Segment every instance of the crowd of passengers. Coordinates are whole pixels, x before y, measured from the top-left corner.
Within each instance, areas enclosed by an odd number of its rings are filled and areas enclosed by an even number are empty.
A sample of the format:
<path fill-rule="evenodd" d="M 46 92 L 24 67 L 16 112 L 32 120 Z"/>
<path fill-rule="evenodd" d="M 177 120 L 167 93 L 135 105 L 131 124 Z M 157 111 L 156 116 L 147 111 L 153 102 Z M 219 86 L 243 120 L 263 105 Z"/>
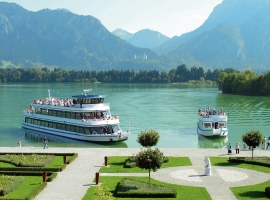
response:
<path fill-rule="evenodd" d="M 203 116 L 216 115 L 226 115 L 223 111 L 219 110 L 214 110 L 216 109 L 210 110 L 209 111 L 206 107 L 204 110 L 199 109 L 198 114 L 199 116 Z"/>
<path fill-rule="evenodd" d="M 50 99 L 46 98 L 45 100 L 33 100 L 33 104 L 49 105 L 56 106 L 63 106 L 70 107 L 74 105 L 74 101 L 73 103 L 74 100 L 70 99 L 66 98 L 68 99 L 61 99 L 61 100 L 57 98 L 54 98 Z"/>
<path fill-rule="evenodd" d="M 82 115 L 82 122 L 89 121 L 97 121 L 98 119 L 101 120 L 107 120 L 114 119 L 118 119 L 118 117 L 116 114 L 114 117 L 110 117 L 110 116 L 107 112 L 106 114 L 102 113 L 101 116 L 98 116 L 97 113 L 93 113 L 93 115 L 91 112 L 91 116 Z"/>

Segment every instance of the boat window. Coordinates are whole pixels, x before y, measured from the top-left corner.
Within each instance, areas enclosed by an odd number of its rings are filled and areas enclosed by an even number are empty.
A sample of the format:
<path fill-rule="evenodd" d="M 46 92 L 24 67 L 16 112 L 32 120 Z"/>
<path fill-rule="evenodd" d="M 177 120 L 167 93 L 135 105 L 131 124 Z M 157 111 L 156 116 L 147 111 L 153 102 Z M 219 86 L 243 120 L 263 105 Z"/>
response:
<path fill-rule="evenodd" d="M 57 129 L 61 129 L 61 124 L 57 123 Z"/>
<path fill-rule="evenodd" d="M 53 116 L 57 116 L 57 111 L 53 110 Z"/>
<path fill-rule="evenodd" d="M 60 112 L 62 113 L 62 118 L 66 118 L 66 112 L 64 111 Z"/>
<path fill-rule="evenodd" d="M 211 123 L 204 123 L 204 128 L 211 128 L 211 126 L 212 128 Z"/>
<path fill-rule="evenodd" d="M 62 117 L 62 112 L 61 111 L 57 111 L 57 117 Z"/>
<path fill-rule="evenodd" d="M 32 124 L 32 119 L 28 118 L 26 118 L 26 122 Z"/>
<path fill-rule="evenodd" d="M 64 130 L 70 131 L 70 125 L 66 125 L 66 129 Z"/>
<path fill-rule="evenodd" d="M 102 131 L 100 127 L 92 127 L 91 130 L 92 131 L 91 134 L 101 134 L 102 132 Z"/>
<path fill-rule="evenodd" d="M 41 114 L 41 112 L 40 108 L 36 108 L 35 111 L 36 114 Z"/>
<path fill-rule="evenodd" d="M 76 126 L 75 132 L 78 132 L 79 134 L 79 127 Z"/>
<path fill-rule="evenodd" d="M 70 112 L 66 112 L 66 118 L 71 118 L 71 113 Z"/>
<path fill-rule="evenodd" d="M 75 126 L 71 126 L 70 129 L 70 131 L 75 132 Z"/>
<path fill-rule="evenodd" d="M 45 109 L 41 109 L 41 114 L 46 115 L 49 113 L 47 111 L 49 110 Z"/>
<path fill-rule="evenodd" d="M 84 128 L 85 135 L 86 134 L 90 134 L 90 129 L 88 128 Z"/>
<path fill-rule="evenodd" d="M 219 125 L 221 128 L 226 128 L 226 123 L 224 122 L 220 122 Z"/>
<path fill-rule="evenodd" d="M 48 115 L 53 116 L 53 111 L 52 110 L 48 110 Z"/>
<path fill-rule="evenodd" d="M 47 127 L 48 127 L 48 122 L 44 121 L 44 126 Z"/>
<path fill-rule="evenodd" d="M 56 123 L 52 122 L 52 127 L 55 128 L 56 128 Z"/>
<path fill-rule="evenodd" d="M 71 119 L 76 119 L 76 113 L 71 113 Z"/>
<path fill-rule="evenodd" d="M 76 113 L 76 119 L 77 119 L 81 120 L 82 118 L 81 119 L 81 114 L 80 113 Z"/>
<path fill-rule="evenodd" d="M 65 130 L 65 124 L 61 124 L 61 130 Z"/>
<path fill-rule="evenodd" d="M 83 127 L 79 127 L 79 133 L 85 134 L 84 133 L 84 128 Z"/>

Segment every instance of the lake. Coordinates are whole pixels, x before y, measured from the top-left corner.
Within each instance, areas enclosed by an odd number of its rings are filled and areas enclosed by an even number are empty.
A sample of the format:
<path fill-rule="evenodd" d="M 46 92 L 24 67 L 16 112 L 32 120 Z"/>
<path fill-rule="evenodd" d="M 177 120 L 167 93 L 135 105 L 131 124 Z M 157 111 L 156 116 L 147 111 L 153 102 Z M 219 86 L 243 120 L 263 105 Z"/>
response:
<path fill-rule="evenodd" d="M 47 135 L 49 142 L 49 147 L 122 147 L 135 148 L 140 147 L 136 140 L 141 131 L 150 130 L 156 130 L 160 135 L 160 139 L 157 147 L 162 148 L 224 148 L 229 141 L 234 148 L 235 142 L 241 142 L 241 136 L 246 132 L 252 130 L 260 130 L 266 137 L 270 136 L 269 126 L 270 124 L 270 97 L 265 97 L 230 95 L 222 94 L 215 85 L 197 85 L 175 84 L 114 84 L 72 83 L 16 83 L 8 84 L 2 83 L 0 86 L 1 99 L 0 103 L 1 107 L 0 120 L 0 146 L 16 146 L 19 138 L 22 142 L 22 146 L 35 147 L 42 146 L 42 137 L 46 134 L 25 130 L 20 127 L 23 120 L 22 111 L 28 108 L 33 99 L 43 99 L 48 97 L 48 88 L 51 92 L 51 96 L 62 98 L 71 98 L 72 95 L 77 95 L 82 93 L 84 89 L 92 89 L 92 94 L 101 94 L 106 95 L 105 102 L 110 103 L 112 115 L 119 115 L 122 130 L 130 130 L 131 134 L 130 138 L 124 142 L 104 144 L 96 144 L 78 141 Z M 196 127 L 198 109 L 206 108 L 209 105 L 217 109 L 222 109 L 229 114 L 228 119 L 229 136 L 225 138 L 217 138 L 209 139 L 198 137 Z"/>

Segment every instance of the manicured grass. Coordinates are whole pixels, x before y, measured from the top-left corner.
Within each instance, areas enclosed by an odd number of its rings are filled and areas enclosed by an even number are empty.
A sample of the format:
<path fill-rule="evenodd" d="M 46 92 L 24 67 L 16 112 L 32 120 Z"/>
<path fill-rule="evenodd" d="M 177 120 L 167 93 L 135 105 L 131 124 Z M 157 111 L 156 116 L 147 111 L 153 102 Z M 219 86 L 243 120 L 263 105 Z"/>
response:
<path fill-rule="evenodd" d="M 60 167 L 64 164 L 63 157 L 64 156 L 55 156 L 54 160 L 45 166 L 45 168 L 51 168 Z M 66 159 L 69 160 L 69 158 L 73 157 L 71 156 L 66 156 Z"/>
<path fill-rule="evenodd" d="M 210 196 L 205 188 L 201 187 L 197 187 L 185 186 L 171 184 L 165 183 L 152 179 L 151 180 L 151 184 L 159 185 L 167 187 L 174 187 L 177 192 L 177 198 L 162 198 L 162 200 L 190 200 L 194 199 L 207 200 L 211 200 Z M 100 182 L 106 186 L 110 188 L 110 190 L 115 198 L 117 200 L 117 199 L 122 200 L 134 200 L 135 198 L 122 198 L 118 198 L 114 196 L 115 194 L 116 187 L 118 183 L 123 177 L 100 177 Z M 95 188 L 97 187 L 90 187 L 87 192 L 83 199 L 83 200 L 94 199 L 95 195 Z M 133 179 L 147 183 L 148 183 L 148 177 L 127 177 Z M 156 200 L 158 198 L 136 198 L 136 199 L 152 200 Z"/>
<path fill-rule="evenodd" d="M 270 171 L 269 167 L 262 166 L 249 164 L 241 163 L 229 162 L 228 160 L 230 159 L 227 157 L 210 157 L 211 165 L 214 166 L 225 166 L 236 167 L 243 168 L 247 169 L 254 170 L 265 173 L 270 173 Z"/>
<path fill-rule="evenodd" d="M 269 199 L 266 195 L 265 191 L 265 187 L 270 186 L 270 179 L 269 181 L 259 184 L 249 186 L 237 187 L 230 188 L 231 190 L 237 198 L 242 200 L 261 199 L 259 200 Z M 226 166 L 243 168 L 251 170 L 254 170 L 265 173 L 270 173 L 269 167 L 267 167 L 256 165 L 241 163 L 228 162 L 228 158 L 224 157 L 212 157 L 210 158 L 212 166 Z"/>
<path fill-rule="evenodd" d="M 146 170 L 144 170 L 138 167 L 132 168 L 124 168 L 125 162 L 125 160 L 129 158 L 128 156 L 111 156 L 113 157 L 108 157 L 108 163 L 109 167 L 103 167 L 98 171 L 101 173 L 148 173 L 148 171 Z M 191 162 L 189 158 L 187 157 L 167 157 L 169 158 L 169 162 L 165 163 L 163 163 L 161 168 L 173 167 L 180 166 L 191 166 Z"/>
<path fill-rule="evenodd" d="M 63 156 L 55 156 L 54 160 L 45 166 L 45 168 L 55 168 L 60 167 L 62 166 L 64 162 L 63 161 Z M 16 168 L 16 166 L 10 163 L 0 162 L 0 168 L 3 167 L 7 167 Z M 67 156 L 66 158 L 67 160 L 73 156 Z"/>
<path fill-rule="evenodd" d="M 16 166 L 10 163 L 0 162 L 0 168 L 3 167 L 16 167 Z"/>
<path fill-rule="evenodd" d="M 246 200 L 252 200 L 256 199 L 265 200 L 269 199 L 266 194 L 265 191 L 265 187 L 266 187 L 270 186 L 270 179 L 269 181 L 259 184 L 255 185 L 239 187 L 230 188 L 232 192 L 233 192 L 237 199 Z"/>
<path fill-rule="evenodd" d="M 23 176 L 24 180 L 22 184 L 17 188 L 13 191 L 7 195 L 3 196 L 0 196 L 0 199 L 26 199 L 26 197 L 30 195 L 32 192 L 34 190 L 42 184 L 42 176 Z"/>

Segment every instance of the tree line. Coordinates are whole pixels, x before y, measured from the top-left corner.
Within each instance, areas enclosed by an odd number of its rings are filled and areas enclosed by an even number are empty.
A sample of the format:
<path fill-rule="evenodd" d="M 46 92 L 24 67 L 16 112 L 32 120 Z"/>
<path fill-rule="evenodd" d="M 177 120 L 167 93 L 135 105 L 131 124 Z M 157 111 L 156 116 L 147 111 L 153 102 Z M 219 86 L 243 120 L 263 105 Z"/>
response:
<path fill-rule="evenodd" d="M 207 80 L 212 81 L 216 81 L 220 73 L 223 72 L 229 74 L 237 71 L 231 68 L 221 69 L 207 70 L 206 73 L 202 67 L 197 68 L 195 66 L 188 69 L 184 63 L 183 65 L 179 65 L 176 69 L 172 69 L 168 72 L 162 72 L 155 70 L 141 70 L 136 73 L 134 69 L 132 70 L 119 70 L 97 71 L 89 71 L 77 70 L 79 71 L 72 70 L 70 71 L 58 68 L 51 70 L 45 67 L 43 68 L 0 68 L 0 82 L 93 82 L 116 83 L 166 83 L 187 82 L 191 80 L 198 81 L 198 80 L 203 81 Z"/>
<path fill-rule="evenodd" d="M 253 72 L 250 70 L 244 70 L 246 71 L 230 73 L 222 72 L 220 73 L 216 83 L 218 87 L 222 92 L 223 93 L 232 94 L 249 95 L 253 95 L 266 96 L 270 95 L 270 72 L 268 72 L 264 74 L 257 74 Z"/>

